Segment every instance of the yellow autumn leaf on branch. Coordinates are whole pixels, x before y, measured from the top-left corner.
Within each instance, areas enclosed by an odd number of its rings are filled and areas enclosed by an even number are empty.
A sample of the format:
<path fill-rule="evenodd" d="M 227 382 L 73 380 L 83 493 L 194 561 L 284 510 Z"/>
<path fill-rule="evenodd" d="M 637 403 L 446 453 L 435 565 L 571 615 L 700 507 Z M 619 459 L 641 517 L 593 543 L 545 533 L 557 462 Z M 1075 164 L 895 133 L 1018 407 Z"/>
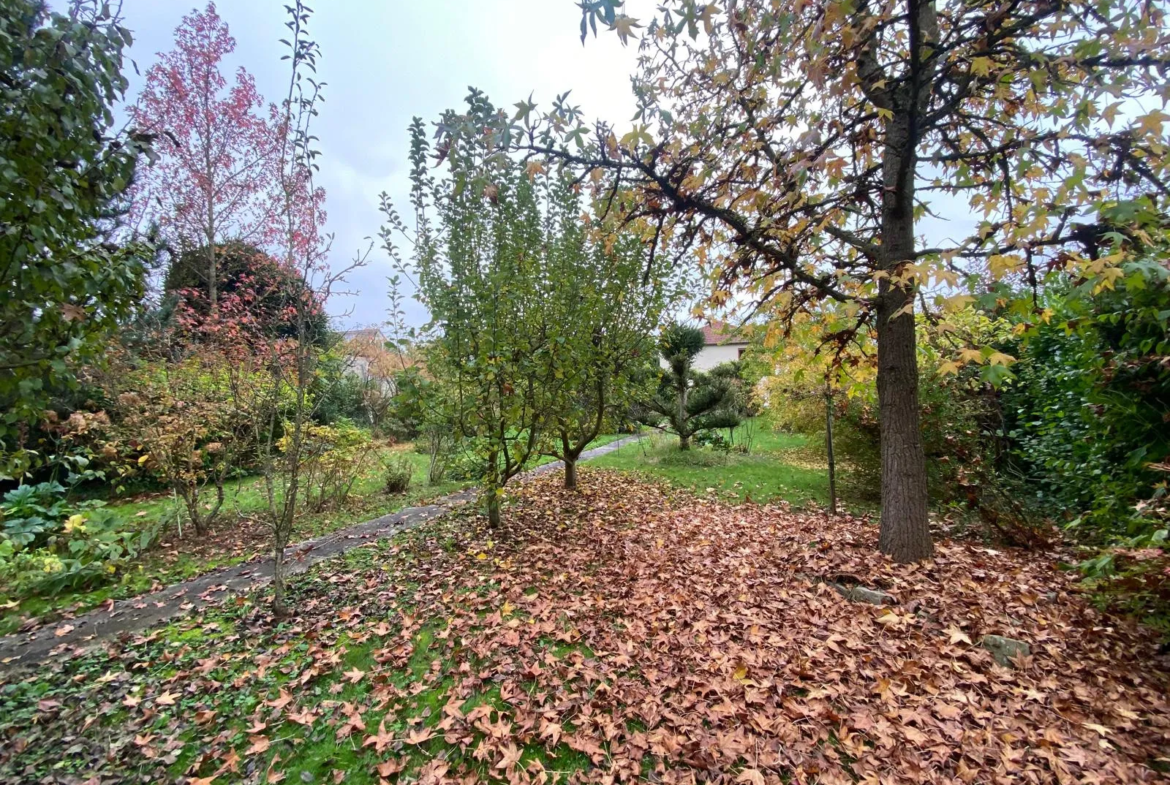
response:
<path fill-rule="evenodd" d="M 988 262 L 989 270 L 994 278 L 998 279 L 1003 277 L 1005 274 L 1016 271 L 1023 266 L 1023 260 L 1018 256 L 1011 254 L 994 254 L 988 258 Z"/>
<path fill-rule="evenodd" d="M 986 76 L 990 74 L 994 62 L 989 57 L 976 57 L 971 62 L 971 71 L 978 76 Z"/>
<path fill-rule="evenodd" d="M 1015 358 L 1004 353 L 996 351 L 991 353 L 987 359 L 988 364 L 992 365 L 1009 366 L 1017 361 Z"/>
<path fill-rule="evenodd" d="M 938 373 L 941 375 L 956 375 L 960 369 L 960 365 L 952 361 L 944 361 L 938 365 Z"/>
<path fill-rule="evenodd" d="M 1101 271 L 1098 276 L 1098 280 L 1093 290 L 1094 296 L 1105 290 L 1113 290 L 1115 287 L 1115 282 L 1124 275 L 1124 271 L 1119 267 L 1112 267 Z"/>
<path fill-rule="evenodd" d="M 974 302 L 975 298 L 969 295 L 955 295 L 955 296 L 945 299 L 942 304 L 945 311 L 949 313 L 953 313 L 961 311 L 967 308 L 970 304 Z"/>

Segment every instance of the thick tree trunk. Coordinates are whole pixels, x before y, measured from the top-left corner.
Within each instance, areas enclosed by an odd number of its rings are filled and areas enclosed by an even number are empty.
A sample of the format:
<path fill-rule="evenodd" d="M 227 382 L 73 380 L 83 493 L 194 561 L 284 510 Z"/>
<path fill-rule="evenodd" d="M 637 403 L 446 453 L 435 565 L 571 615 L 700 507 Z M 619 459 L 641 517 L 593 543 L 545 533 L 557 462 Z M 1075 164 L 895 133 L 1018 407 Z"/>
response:
<path fill-rule="evenodd" d="M 892 316 L 908 303 L 909 293 L 883 283 L 878 310 L 878 384 L 882 474 L 880 550 L 899 562 L 910 562 L 931 557 L 933 550 L 928 524 L 926 467 L 921 437 L 914 318 L 912 313 Z"/>
<path fill-rule="evenodd" d="M 577 487 L 578 474 L 577 476 L 577 456 L 567 457 L 564 461 L 564 488 L 570 490 L 575 490 Z"/>
<path fill-rule="evenodd" d="M 680 433 L 679 438 L 679 449 L 682 451 L 686 451 L 690 449 L 690 434 Z"/>
<path fill-rule="evenodd" d="M 931 557 L 933 550 L 928 524 L 926 467 L 920 427 L 915 324 L 913 309 L 914 287 L 909 283 L 892 283 L 903 265 L 915 259 L 914 221 L 913 216 L 915 163 L 910 119 L 900 114 L 887 123 L 883 167 L 884 188 L 882 213 L 881 268 L 887 275 L 880 280 L 877 302 L 878 370 L 877 376 L 881 450 L 881 511 L 880 550 L 899 562 L 911 562 Z M 910 162 L 902 160 L 908 153 Z"/>

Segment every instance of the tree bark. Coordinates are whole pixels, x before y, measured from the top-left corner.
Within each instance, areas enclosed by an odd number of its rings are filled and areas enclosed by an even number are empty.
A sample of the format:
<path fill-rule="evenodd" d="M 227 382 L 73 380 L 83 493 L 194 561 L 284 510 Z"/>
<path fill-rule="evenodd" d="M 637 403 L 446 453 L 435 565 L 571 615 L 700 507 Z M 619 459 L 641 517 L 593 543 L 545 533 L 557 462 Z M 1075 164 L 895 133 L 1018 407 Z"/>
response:
<path fill-rule="evenodd" d="M 878 371 L 877 375 L 881 449 L 881 522 L 879 549 L 902 564 L 928 558 L 934 553 L 928 523 L 926 467 L 920 427 L 917 355 L 912 283 L 891 283 L 891 276 L 897 276 L 903 265 L 913 260 L 915 248 L 913 210 L 915 165 L 910 112 L 899 112 L 887 123 L 883 165 L 883 195 L 880 269 L 887 274 L 880 279 L 877 303 Z"/>
<path fill-rule="evenodd" d="M 826 429 L 829 493 L 829 509 L 830 515 L 837 516 L 837 502 L 833 421 L 833 399 L 831 389 L 826 385 L 825 397 L 826 411 Z"/>
<path fill-rule="evenodd" d="M 881 527 L 879 549 L 899 562 L 911 562 L 931 557 L 933 550 L 928 524 L 926 466 L 921 436 L 917 381 L 916 343 L 913 314 L 905 313 L 895 318 L 891 315 L 906 305 L 909 295 L 897 287 L 891 287 L 883 281 L 878 310 L 878 388 L 881 443 Z"/>
<path fill-rule="evenodd" d="M 494 488 L 490 488 L 488 492 L 486 500 L 486 507 L 490 529 L 499 529 L 501 521 L 499 497 Z"/>
<path fill-rule="evenodd" d="M 209 267 L 208 272 L 209 303 L 212 314 L 217 311 L 218 298 L 217 293 L 217 280 L 218 276 L 216 255 L 214 242 L 208 242 L 208 263 Z"/>
<path fill-rule="evenodd" d="M 279 536 L 274 546 L 273 577 L 274 596 L 273 601 L 273 613 L 276 618 L 284 618 L 288 616 L 288 608 L 286 598 L 286 565 L 284 552 L 285 544 Z"/>
<path fill-rule="evenodd" d="M 199 501 L 199 496 L 197 487 L 184 486 L 181 492 L 193 527 L 197 536 L 202 537 L 208 533 L 207 523 L 200 508 Z"/>
<path fill-rule="evenodd" d="M 564 461 L 564 487 L 568 490 L 575 490 L 577 487 L 578 474 L 577 476 L 577 457 L 566 457 Z"/>

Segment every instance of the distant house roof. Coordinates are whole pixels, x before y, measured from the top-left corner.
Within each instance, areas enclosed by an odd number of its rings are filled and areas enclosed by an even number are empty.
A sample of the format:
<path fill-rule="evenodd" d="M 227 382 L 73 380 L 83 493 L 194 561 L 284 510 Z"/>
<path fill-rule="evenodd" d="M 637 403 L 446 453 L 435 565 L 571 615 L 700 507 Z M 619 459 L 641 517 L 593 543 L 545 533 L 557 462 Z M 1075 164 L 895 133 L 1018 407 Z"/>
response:
<path fill-rule="evenodd" d="M 732 345 L 746 345 L 749 341 L 732 327 L 721 321 L 712 321 L 711 323 L 702 327 L 705 346 Z"/>

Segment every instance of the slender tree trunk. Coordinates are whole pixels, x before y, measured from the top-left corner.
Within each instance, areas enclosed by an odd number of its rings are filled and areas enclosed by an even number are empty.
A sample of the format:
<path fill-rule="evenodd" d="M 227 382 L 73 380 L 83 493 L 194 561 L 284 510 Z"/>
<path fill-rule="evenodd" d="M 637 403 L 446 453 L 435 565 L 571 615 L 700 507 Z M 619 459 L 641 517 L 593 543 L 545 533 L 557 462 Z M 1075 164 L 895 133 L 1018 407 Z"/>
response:
<path fill-rule="evenodd" d="M 826 431 L 829 487 L 829 509 L 830 515 L 837 516 L 837 501 L 833 423 L 833 401 L 831 389 L 826 385 L 825 397 L 826 411 Z"/>
<path fill-rule="evenodd" d="M 208 242 L 208 274 L 209 302 L 211 311 L 216 313 L 218 300 L 217 295 L 217 260 L 214 242 Z"/>
<path fill-rule="evenodd" d="M 578 479 L 577 468 L 577 456 L 567 457 L 564 460 L 564 488 L 570 490 L 576 490 Z"/>
<path fill-rule="evenodd" d="M 911 562 L 931 557 L 933 551 L 928 524 L 927 482 L 924 452 L 921 440 L 913 285 L 892 283 L 889 276 L 896 276 L 903 265 L 915 259 L 913 207 L 915 166 L 910 117 L 901 112 L 887 123 L 883 167 L 884 190 L 882 212 L 881 269 L 889 275 L 880 280 L 877 302 L 878 370 L 877 376 L 881 450 L 881 511 L 880 550 L 899 562 Z"/>
<path fill-rule="evenodd" d="M 687 404 L 688 382 L 689 370 L 688 373 L 679 374 L 678 387 L 677 429 L 679 436 L 679 447 L 680 451 L 690 450 L 690 434 L 688 429 Z"/>
<path fill-rule="evenodd" d="M 288 615 L 288 607 L 286 597 L 286 581 L 285 538 L 278 535 L 276 538 L 273 557 L 273 585 L 274 589 L 273 608 L 274 617 L 283 618 Z"/>

